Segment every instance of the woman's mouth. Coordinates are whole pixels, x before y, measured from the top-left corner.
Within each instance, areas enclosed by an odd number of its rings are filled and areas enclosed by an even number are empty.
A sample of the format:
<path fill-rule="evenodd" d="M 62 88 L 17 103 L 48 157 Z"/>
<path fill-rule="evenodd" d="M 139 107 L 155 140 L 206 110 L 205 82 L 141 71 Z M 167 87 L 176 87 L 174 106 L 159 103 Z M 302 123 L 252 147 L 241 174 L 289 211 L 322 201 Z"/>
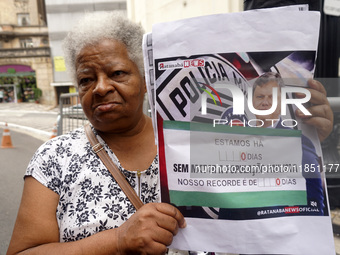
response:
<path fill-rule="evenodd" d="M 112 110 L 118 103 L 113 102 L 111 103 L 100 104 L 96 106 L 95 105 L 95 109 L 101 112 L 107 112 Z"/>

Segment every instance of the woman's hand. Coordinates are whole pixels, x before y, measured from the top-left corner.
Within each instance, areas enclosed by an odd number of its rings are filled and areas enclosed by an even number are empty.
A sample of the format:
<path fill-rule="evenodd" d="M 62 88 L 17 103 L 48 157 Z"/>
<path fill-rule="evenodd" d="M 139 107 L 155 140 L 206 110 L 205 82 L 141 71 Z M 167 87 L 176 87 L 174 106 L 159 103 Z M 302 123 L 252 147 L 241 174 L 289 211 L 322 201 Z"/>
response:
<path fill-rule="evenodd" d="M 302 119 L 304 123 L 315 127 L 317 131 L 319 138 L 321 142 L 330 134 L 333 128 L 333 113 L 329 103 L 326 96 L 327 94 L 325 89 L 323 85 L 319 81 L 310 79 L 308 82 L 309 90 L 311 94 L 310 102 L 312 105 L 306 109 L 313 115 L 309 116 L 303 114 L 300 110 L 296 110 L 296 115 Z M 296 92 L 296 96 L 301 98 L 306 95 L 297 93 Z"/>
<path fill-rule="evenodd" d="M 118 228 L 117 239 L 117 247 L 120 254 L 164 254 L 167 250 L 167 246 L 171 244 L 173 239 L 173 236 L 177 234 L 179 228 L 184 228 L 186 225 L 184 217 L 179 210 L 170 204 L 162 203 L 150 203 L 145 205 L 140 209 L 126 222 Z"/>

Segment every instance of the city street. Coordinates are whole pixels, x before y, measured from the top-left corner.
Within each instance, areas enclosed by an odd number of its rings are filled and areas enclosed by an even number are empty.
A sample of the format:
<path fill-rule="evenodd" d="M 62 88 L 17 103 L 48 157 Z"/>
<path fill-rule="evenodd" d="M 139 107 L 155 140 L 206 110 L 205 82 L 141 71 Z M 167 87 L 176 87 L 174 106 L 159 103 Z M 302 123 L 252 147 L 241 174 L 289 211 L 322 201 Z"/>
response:
<path fill-rule="evenodd" d="M 41 144 L 49 139 L 55 123 L 57 119 L 58 109 L 32 103 L 23 103 L 19 104 L 9 103 L 5 104 L 3 102 L 0 106 L 0 138 L 2 138 L 4 123 L 8 123 L 11 138 L 14 148 L 0 149 L 0 230 L 0 255 L 6 254 L 20 202 L 24 182 L 23 177 L 27 166 L 34 153 Z"/>
<path fill-rule="evenodd" d="M 42 140 L 23 133 L 10 130 L 11 138 L 14 148 L 0 149 L 0 176 L 1 174 L 0 183 L 0 237 L 0 255 L 5 255 L 9 243 L 18 209 L 24 183 L 23 178 L 25 170 L 33 154 L 36 150 L 43 142 Z M 1 129 L 1 136 L 2 134 L 2 127 Z"/>

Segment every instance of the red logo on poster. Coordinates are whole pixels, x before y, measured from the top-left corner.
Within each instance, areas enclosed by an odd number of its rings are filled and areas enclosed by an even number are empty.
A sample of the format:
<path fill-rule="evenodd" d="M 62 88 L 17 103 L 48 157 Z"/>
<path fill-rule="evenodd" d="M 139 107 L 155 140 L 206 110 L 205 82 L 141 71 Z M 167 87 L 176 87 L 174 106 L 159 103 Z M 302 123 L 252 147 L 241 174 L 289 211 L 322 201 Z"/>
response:
<path fill-rule="evenodd" d="M 191 61 L 191 66 L 196 67 L 204 67 L 204 60 L 202 59 L 195 59 Z"/>

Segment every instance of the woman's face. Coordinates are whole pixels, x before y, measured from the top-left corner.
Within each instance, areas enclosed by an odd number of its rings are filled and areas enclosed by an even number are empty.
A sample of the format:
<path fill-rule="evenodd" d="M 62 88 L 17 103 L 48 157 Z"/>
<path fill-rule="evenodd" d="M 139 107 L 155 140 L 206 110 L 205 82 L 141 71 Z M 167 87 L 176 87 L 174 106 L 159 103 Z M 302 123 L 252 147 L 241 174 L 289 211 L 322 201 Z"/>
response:
<path fill-rule="evenodd" d="M 103 132 L 114 132 L 112 133 L 126 132 L 135 127 L 143 115 L 143 102 L 146 89 L 144 80 L 140 73 L 135 63 L 129 59 L 126 47 L 124 44 L 118 41 L 105 39 L 94 45 L 87 46 L 82 49 L 76 59 L 76 69 L 77 81 L 79 88 L 79 94 L 82 106 L 85 113 L 89 120 L 96 129 Z"/>

